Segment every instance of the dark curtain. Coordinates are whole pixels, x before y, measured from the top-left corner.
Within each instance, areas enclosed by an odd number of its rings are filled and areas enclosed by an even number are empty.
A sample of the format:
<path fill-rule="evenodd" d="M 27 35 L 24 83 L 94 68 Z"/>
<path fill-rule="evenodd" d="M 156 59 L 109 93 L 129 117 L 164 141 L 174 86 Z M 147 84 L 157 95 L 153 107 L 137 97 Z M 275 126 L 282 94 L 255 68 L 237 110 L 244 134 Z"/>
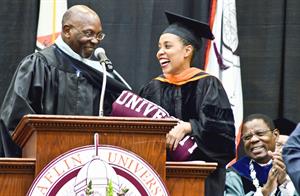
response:
<path fill-rule="evenodd" d="M 36 30 L 38 18 L 38 10 L 39 4 L 38 0 L 28 0 L 24 1 L 12 0 L 1 0 L 0 13 L 0 68 L 1 72 L 0 81 L 0 104 L 3 101 L 5 94 L 13 74 L 19 62 L 27 55 L 34 51 L 35 43 Z"/>
<path fill-rule="evenodd" d="M 300 122 L 300 80 L 298 77 L 300 70 L 299 64 L 300 60 L 300 1 L 296 0 L 276 0 L 272 1 L 262 0 L 249 1 L 237 0 L 237 7 L 238 25 L 240 45 L 239 46 L 239 52 L 241 59 L 241 66 L 244 102 L 244 114 L 246 115 L 259 112 L 264 113 L 270 116 L 274 119 L 287 119 L 293 122 Z M 285 134 L 292 130 L 281 130 Z M 290 121 L 283 120 L 283 124 Z"/>
<path fill-rule="evenodd" d="M 241 65 L 244 105 L 244 115 L 258 112 L 267 114 L 274 119 L 285 118 L 295 122 L 300 122 L 300 80 L 297 76 L 300 72 L 298 64 L 300 57 L 300 0 L 294 0 L 254 0 L 250 1 L 236 0 L 239 43 L 238 53 L 241 60 Z M 157 49 L 157 42 L 160 34 L 168 24 L 163 10 L 171 11 L 208 22 L 210 0 L 96 0 L 69 0 L 69 7 L 76 4 L 84 4 L 90 6 L 100 15 L 104 30 L 107 35 L 101 44 L 116 69 L 127 81 L 133 88 L 136 93 L 141 86 L 160 73 L 160 68 L 155 56 Z M 13 73 L 21 59 L 34 51 L 38 14 L 39 0 L 33 0 L 21 1 L 17 0 L 3 0 L 0 9 L 0 28 L 1 32 L 0 61 L 1 74 L 0 81 L 0 104 L 3 99 Z M 197 57 L 195 66 L 203 68 L 203 50 Z"/>

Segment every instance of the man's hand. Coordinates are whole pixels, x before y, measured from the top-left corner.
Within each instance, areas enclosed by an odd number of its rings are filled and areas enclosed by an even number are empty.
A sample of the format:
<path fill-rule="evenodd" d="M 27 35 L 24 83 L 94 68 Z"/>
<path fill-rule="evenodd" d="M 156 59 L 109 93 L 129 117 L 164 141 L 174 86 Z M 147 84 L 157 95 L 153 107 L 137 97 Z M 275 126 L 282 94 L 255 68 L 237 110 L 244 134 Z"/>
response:
<path fill-rule="evenodd" d="M 269 151 L 268 154 L 272 157 L 273 161 L 273 168 L 275 168 L 278 174 L 277 179 L 278 184 L 280 185 L 286 181 L 286 177 L 287 175 L 286 171 L 286 167 L 282 158 L 282 144 L 280 143 L 276 143 L 276 147 L 274 152 Z"/>
<path fill-rule="evenodd" d="M 270 170 L 268 175 L 268 179 L 266 183 L 262 188 L 262 190 L 261 190 L 263 195 L 270 195 L 275 189 L 276 191 L 276 189 L 278 185 L 277 180 L 278 174 L 277 170 L 274 166 L 273 164 L 273 166 Z"/>

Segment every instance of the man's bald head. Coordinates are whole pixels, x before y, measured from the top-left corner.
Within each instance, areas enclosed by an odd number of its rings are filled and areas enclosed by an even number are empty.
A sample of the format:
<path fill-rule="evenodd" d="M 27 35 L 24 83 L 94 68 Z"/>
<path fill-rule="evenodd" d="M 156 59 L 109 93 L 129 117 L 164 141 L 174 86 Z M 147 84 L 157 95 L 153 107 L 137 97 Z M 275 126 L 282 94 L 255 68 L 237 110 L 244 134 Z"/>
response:
<path fill-rule="evenodd" d="M 62 20 L 62 26 L 66 25 L 71 23 L 71 24 L 77 20 L 79 20 L 83 18 L 88 16 L 90 17 L 94 17 L 99 18 L 99 17 L 96 12 L 91 9 L 87 6 L 83 5 L 75 5 L 71 7 L 64 13 Z"/>

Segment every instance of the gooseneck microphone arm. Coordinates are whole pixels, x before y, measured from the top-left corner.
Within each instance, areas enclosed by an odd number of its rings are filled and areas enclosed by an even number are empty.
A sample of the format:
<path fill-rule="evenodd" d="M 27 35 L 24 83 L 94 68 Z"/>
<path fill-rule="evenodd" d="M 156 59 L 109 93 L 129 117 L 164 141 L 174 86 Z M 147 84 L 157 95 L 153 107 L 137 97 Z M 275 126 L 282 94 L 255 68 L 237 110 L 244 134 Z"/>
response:
<path fill-rule="evenodd" d="M 99 116 L 104 116 L 104 108 L 103 110 L 104 103 L 104 99 L 106 87 L 107 77 L 106 65 L 107 61 L 109 61 L 105 54 L 105 50 L 102 48 L 97 48 L 94 53 L 96 57 L 100 60 L 100 63 L 102 67 L 103 75 L 102 87 L 100 96 L 99 109 Z"/>
<path fill-rule="evenodd" d="M 106 66 L 105 62 L 101 61 L 100 62 L 100 63 L 103 69 L 103 79 L 101 93 L 100 97 L 99 110 L 99 116 L 104 116 L 104 108 L 103 110 L 104 103 L 104 99 L 106 87 L 107 77 Z"/>

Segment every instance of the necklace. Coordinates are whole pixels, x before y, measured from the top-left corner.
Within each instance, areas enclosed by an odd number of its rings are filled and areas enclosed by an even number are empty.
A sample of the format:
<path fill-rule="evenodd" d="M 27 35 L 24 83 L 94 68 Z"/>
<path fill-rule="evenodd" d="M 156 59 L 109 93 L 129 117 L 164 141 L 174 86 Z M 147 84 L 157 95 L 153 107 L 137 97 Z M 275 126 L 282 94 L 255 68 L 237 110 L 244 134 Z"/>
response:
<path fill-rule="evenodd" d="M 257 190 L 261 189 L 260 184 L 259 186 L 259 182 L 256 176 L 256 171 L 254 170 L 253 159 L 251 159 L 249 165 L 250 174 L 252 181 L 252 182 L 256 189 Z"/>

